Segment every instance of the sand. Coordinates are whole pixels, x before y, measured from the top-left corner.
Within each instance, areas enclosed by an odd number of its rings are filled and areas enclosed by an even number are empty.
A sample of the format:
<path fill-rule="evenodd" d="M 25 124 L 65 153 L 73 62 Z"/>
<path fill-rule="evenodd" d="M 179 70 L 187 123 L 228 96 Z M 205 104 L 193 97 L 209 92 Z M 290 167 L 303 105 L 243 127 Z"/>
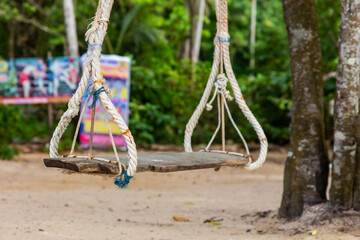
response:
<path fill-rule="evenodd" d="M 21 154 L 16 161 L 0 161 L 0 239 L 147 239 L 255 239 L 360 239 L 360 230 L 355 228 L 340 229 L 338 225 L 332 223 L 305 228 L 295 232 L 296 222 L 286 223 L 276 219 L 276 213 L 281 201 L 283 171 L 286 152 L 270 152 L 270 161 L 257 171 L 249 172 L 243 169 L 225 167 L 216 172 L 211 169 L 172 173 L 138 173 L 132 180 L 128 189 L 123 190 L 116 187 L 108 177 L 83 175 L 66 175 L 59 173 L 56 169 L 46 168 L 41 160 L 48 155 L 41 153 L 33 153 Z M 317 230 L 316 236 L 309 235 L 309 230 Z M 212 223 L 203 223 L 210 218 L 214 219 Z M 188 222 L 175 221 L 174 217 Z"/>

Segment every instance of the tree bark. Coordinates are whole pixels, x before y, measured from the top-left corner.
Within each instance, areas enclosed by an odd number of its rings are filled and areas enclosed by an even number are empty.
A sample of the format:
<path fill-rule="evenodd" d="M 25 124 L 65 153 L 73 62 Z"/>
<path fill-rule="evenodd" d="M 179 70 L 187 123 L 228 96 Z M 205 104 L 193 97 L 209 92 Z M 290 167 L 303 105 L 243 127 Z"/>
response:
<path fill-rule="evenodd" d="M 359 67 L 360 21 L 360 0 L 342 0 L 341 13 L 341 20 L 339 30 L 339 54 L 336 84 L 336 91 L 334 113 L 334 146 L 333 169 L 332 174 L 333 178 L 330 193 L 331 202 L 339 207 L 349 209 L 352 205 L 355 168 L 356 142 L 356 138 L 354 129 L 355 117 L 358 113 L 359 97 Z"/>
<path fill-rule="evenodd" d="M 71 57 L 77 57 L 79 56 L 78 43 L 76 27 L 76 24 L 74 12 L 74 8 L 73 1 L 71 0 L 63 0 L 63 4 L 64 20 L 66 32 L 66 41 L 68 54 L 67 55 Z"/>
<path fill-rule="evenodd" d="M 323 72 L 322 59 L 318 29 L 316 10 L 316 5 L 314 0 L 282 0 L 289 41 L 290 49 L 293 95 L 292 97 L 293 101 L 291 127 L 290 148 L 285 168 L 283 197 L 278 217 L 290 219 L 300 216 L 302 213 L 304 204 L 313 205 L 322 202 L 326 200 L 326 192 L 328 172 L 328 157 L 325 139 L 324 112 L 323 99 Z"/>
<path fill-rule="evenodd" d="M 353 200 L 353 204 L 354 210 L 360 211 L 360 115 L 357 115 L 355 119 L 355 123 L 356 141 L 357 146 L 356 149 L 356 164 L 354 180 L 354 187 Z"/>

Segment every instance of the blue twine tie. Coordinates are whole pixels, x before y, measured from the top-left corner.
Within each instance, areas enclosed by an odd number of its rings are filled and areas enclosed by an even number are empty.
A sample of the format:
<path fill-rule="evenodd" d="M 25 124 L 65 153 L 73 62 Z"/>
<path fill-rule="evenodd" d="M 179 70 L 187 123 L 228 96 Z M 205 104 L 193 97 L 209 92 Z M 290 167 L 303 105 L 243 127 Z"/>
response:
<path fill-rule="evenodd" d="M 92 93 L 93 95 L 93 101 L 91 105 L 92 106 L 87 107 L 90 109 L 94 108 L 96 106 L 96 102 L 98 99 L 100 93 L 105 92 L 105 91 L 104 87 L 102 87 Z"/>
<path fill-rule="evenodd" d="M 114 184 L 121 188 L 126 188 L 128 185 L 131 178 L 133 178 L 133 176 L 129 176 L 127 173 L 127 171 L 125 171 L 119 176 L 115 177 Z"/>
<path fill-rule="evenodd" d="M 92 86 L 92 84 L 90 84 L 86 90 L 84 96 L 84 98 L 86 98 L 90 95 L 88 94 L 92 94 L 92 90 L 91 92 L 90 89 Z"/>
<path fill-rule="evenodd" d="M 230 37 L 226 40 L 222 40 L 218 35 L 218 40 L 221 42 L 230 42 Z"/>

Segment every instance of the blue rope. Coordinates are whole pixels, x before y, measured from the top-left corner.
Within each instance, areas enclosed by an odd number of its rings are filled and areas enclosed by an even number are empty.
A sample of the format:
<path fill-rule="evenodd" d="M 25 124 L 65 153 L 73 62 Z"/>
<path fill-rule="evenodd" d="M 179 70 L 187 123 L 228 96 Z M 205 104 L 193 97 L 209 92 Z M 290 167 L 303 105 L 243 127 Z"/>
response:
<path fill-rule="evenodd" d="M 218 40 L 221 42 L 230 42 L 230 36 L 229 39 L 225 40 L 222 40 L 218 35 Z"/>
<path fill-rule="evenodd" d="M 91 94 L 93 94 L 93 101 L 91 105 L 92 106 L 87 107 L 90 109 L 94 108 L 96 106 L 96 102 L 98 99 L 100 93 L 105 92 L 105 91 L 104 87 L 102 87 L 100 88 Z"/>
<path fill-rule="evenodd" d="M 114 184 L 121 188 L 126 188 L 128 185 L 131 178 L 133 178 L 133 176 L 129 176 L 127 173 L 127 171 L 125 171 L 119 176 L 115 177 Z"/>

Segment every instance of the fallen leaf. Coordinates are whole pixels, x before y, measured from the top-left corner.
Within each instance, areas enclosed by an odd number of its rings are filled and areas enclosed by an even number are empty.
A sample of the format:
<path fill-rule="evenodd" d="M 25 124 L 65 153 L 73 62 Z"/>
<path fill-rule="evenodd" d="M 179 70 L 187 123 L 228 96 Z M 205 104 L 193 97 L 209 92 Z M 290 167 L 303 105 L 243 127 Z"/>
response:
<path fill-rule="evenodd" d="M 223 218 L 215 217 L 211 217 L 211 218 L 204 220 L 203 224 L 204 223 L 209 223 L 214 225 L 216 225 L 211 222 L 216 222 L 218 222 L 216 223 L 223 221 Z M 219 223 L 218 225 L 220 225 Z"/>
<path fill-rule="evenodd" d="M 177 221 L 178 222 L 189 222 L 189 219 L 182 217 L 177 216 L 173 216 L 173 220 Z"/>
<path fill-rule="evenodd" d="M 221 225 L 221 222 L 207 222 L 210 224 L 215 226 L 220 225 Z"/>

